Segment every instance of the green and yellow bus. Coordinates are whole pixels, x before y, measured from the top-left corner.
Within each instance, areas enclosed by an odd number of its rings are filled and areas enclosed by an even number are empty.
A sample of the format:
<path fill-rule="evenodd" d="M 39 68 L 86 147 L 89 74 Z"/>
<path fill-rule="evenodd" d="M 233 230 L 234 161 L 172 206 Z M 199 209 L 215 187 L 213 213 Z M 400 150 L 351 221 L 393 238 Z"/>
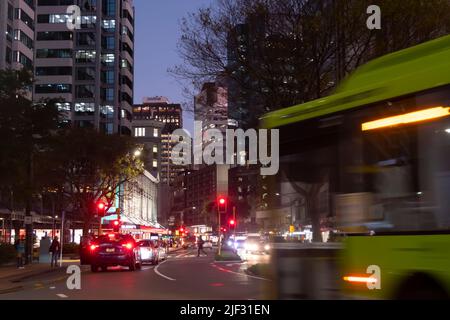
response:
<path fill-rule="evenodd" d="M 264 128 L 280 128 L 280 163 L 283 179 L 309 190 L 314 186 L 319 190 L 316 206 L 320 215 L 336 217 L 336 228 L 345 234 L 342 252 L 340 256 L 341 276 L 340 282 L 345 293 L 359 297 L 382 299 L 449 298 L 450 294 L 450 35 L 381 57 L 362 66 L 344 81 L 333 95 L 267 114 L 260 120 Z"/>

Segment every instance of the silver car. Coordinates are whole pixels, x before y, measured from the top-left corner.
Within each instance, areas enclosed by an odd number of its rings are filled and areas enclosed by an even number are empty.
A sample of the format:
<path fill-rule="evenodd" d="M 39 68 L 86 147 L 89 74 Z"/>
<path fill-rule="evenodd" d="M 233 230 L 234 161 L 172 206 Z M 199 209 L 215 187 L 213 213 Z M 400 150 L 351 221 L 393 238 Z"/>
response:
<path fill-rule="evenodd" d="M 139 249 L 140 251 L 142 263 L 150 263 L 154 265 L 158 265 L 160 258 L 159 249 L 155 242 L 151 240 L 141 240 L 138 244 Z"/>

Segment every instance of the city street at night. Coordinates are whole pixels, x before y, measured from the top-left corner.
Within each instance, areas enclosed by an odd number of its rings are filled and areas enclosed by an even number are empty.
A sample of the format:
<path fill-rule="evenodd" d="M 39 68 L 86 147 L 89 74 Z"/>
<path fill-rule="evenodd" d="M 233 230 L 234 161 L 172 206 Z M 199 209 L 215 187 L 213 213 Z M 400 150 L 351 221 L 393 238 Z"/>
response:
<path fill-rule="evenodd" d="M 144 265 L 140 271 L 131 272 L 124 268 L 110 268 L 107 272 L 93 273 L 87 268 L 83 268 L 81 280 L 82 290 L 67 290 L 66 279 L 62 270 L 56 274 L 39 276 L 24 281 L 22 290 L 12 293 L 0 295 L 0 299 L 11 300 L 21 299 L 32 300 L 59 300 L 63 299 L 86 300 L 161 300 L 256 300 L 263 299 L 263 287 L 268 280 L 248 275 L 244 272 L 246 263 L 214 263 L 214 255 L 197 257 L 197 250 L 180 250 L 169 255 L 168 259 L 157 266 Z"/>
<path fill-rule="evenodd" d="M 160 320 L 255 319 L 325 318 L 383 312 L 372 302 L 410 300 L 450 300 L 450 0 L 0 0 L 0 314 L 12 310 L 18 318 L 51 317 L 97 318 L 90 309 L 103 313 L 102 319 L 156 318 Z M 361 314 L 352 307 L 364 301 L 371 304 Z M 40 308 L 47 303 L 65 308 L 61 315 L 51 308 Z M 104 315 L 118 307 L 126 317 Z M 311 303 L 334 303 L 336 307 L 309 307 Z M 22 316 L 22 310 L 34 313 L 32 317 Z M 21 307 L 25 300 L 36 308 Z M 73 305 L 94 305 L 91 309 Z"/>

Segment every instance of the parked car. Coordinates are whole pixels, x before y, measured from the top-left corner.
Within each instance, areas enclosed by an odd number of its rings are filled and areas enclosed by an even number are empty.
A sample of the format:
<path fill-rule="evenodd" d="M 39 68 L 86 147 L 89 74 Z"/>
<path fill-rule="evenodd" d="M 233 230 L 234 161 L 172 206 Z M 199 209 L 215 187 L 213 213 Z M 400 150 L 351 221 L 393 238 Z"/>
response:
<path fill-rule="evenodd" d="M 159 262 L 159 250 L 155 244 L 156 243 L 152 240 L 143 240 L 137 243 L 140 251 L 142 262 L 143 263 L 150 263 L 156 266 Z"/>
<path fill-rule="evenodd" d="M 100 267 L 102 271 L 106 271 L 109 266 L 127 266 L 131 272 L 141 268 L 142 263 L 140 250 L 136 242 L 132 236 L 115 233 L 104 235 L 97 237 L 91 242 L 90 249 L 90 254 L 91 272 L 97 272 Z"/>

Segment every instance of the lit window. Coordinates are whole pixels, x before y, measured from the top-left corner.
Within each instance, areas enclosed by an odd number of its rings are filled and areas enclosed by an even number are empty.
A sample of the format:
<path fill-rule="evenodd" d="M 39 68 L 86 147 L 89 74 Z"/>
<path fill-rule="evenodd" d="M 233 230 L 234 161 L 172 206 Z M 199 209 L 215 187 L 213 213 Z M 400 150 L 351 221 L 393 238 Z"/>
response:
<path fill-rule="evenodd" d="M 153 167 L 156 168 L 158 167 L 158 161 L 157 160 L 153 160 Z"/>
<path fill-rule="evenodd" d="M 146 129 L 144 128 L 135 128 L 135 137 L 145 137 Z"/>
<path fill-rule="evenodd" d="M 158 153 L 158 147 L 157 146 L 153 146 L 153 151 L 154 153 Z"/>
<path fill-rule="evenodd" d="M 159 137 L 159 134 L 158 129 L 155 128 L 153 132 L 153 136 L 155 137 Z"/>

